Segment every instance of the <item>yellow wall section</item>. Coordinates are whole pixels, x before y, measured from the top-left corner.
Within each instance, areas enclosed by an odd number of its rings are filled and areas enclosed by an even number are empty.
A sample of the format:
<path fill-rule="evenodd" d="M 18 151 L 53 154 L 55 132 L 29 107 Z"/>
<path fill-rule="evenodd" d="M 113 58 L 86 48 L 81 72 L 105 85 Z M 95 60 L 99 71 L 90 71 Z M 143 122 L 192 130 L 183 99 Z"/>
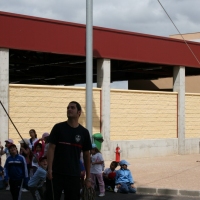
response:
<path fill-rule="evenodd" d="M 111 90 L 111 107 L 110 120 L 111 124 L 110 131 L 110 140 L 129 140 L 152 139 L 177 138 L 177 93 L 165 92 L 157 92 L 125 90 Z M 53 125 L 56 123 L 66 120 L 66 108 L 69 102 L 73 100 L 78 101 L 81 105 L 83 111 L 80 120 L 80 122 L 84 127 L 86 118 L 85 113 L 85 88 L 66 87 L 46 86 L 11 85 L 9 86 L 9 114 L 21 134 L 22 134 L 23 138 L 30 138 L 28 133 L 31 128 L 35 129 L 39 138 L 45 132 L 50 132 Z M 185 113 L 186 119 L 186 138 L 200 138 L 200 125 L 199 121 L 200 117 L 200 94 L 186 94 L 186 108 Z M 93 134 L 99 132 L 100 132 L 100 89 L 93 89 Z M 9 121 L 9 137 L 15 140 L 15 144 L 20 139 L 16 131 Z"/>
<path fill-rule="evenodd" d="M 185 103 L 185 114 L 186 132 L 186 138 L 200 138 L 200 94 L 188 94 L 190 93 L 186 94 Z"/>
<path fill-rule="evenodd" d="M 110 135 L 112 140 L 131 140 L 148 139 L 171 138 L 177 138 L 177 93 L 146 92 L 130 91 L 114 91 L 114 89 L 111 93 L 111 131 Z"/>
<path fill-rule="evenodd" d="M 9 96 L 10 94 L 9 103 L 9 113 L 11 118 L 19 131 L 24 138 L 29 138 L 29 129 L 35 129 L 39 138 L 45 132 L 50 132 L 54 124 L 67 120 L 66 113 L 66 108 L 69 102 L 74 100 L 80 103 L 82 107 L 82 114 L 80 118 L 80 122 L 84 127 L 86 119 L 85 112 L 85 88 L 63 87 L 34 86 L 20 85 L 10 85 L 9 90 Z M 93 133 L 100 132 L 100 91 L 101 90 L 97 89 L 93 91 Z M 16 142 L 20 139 L 16 131 L 9 121 L 9 137 L 12 138 Z"/>

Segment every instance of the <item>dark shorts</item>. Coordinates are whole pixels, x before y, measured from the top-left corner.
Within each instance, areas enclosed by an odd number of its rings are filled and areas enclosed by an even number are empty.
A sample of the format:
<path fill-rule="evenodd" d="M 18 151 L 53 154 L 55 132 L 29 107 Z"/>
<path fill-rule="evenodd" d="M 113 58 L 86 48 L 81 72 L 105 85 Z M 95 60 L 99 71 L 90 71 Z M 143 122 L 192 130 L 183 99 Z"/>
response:
<path fill-rule="evenodd" d="M 68 175 L 53 174 L 53 178 L 52 181 L 51 181 L 47 179 L 46 186 L 46 199 L 51 200 L 60 200 L 62 193 L 63 189 L 64 191 L 65 200 L 80 200 L 80 175 L 79 177 L 67 176 Z M 53 188 L 53 193 L 52 191 Z M 54 195 L 54 199 L 53 197 Z"/>

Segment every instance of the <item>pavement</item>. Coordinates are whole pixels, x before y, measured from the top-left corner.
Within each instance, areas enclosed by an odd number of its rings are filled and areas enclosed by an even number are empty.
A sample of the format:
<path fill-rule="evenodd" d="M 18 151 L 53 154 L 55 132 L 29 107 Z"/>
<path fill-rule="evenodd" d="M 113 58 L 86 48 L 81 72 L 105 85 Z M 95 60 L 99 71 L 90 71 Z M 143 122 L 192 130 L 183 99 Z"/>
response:
<path fill-rule="evenodd" d="M 130 164 L 127 168 L 131 170 L 135 182 L 135 186 L 137 187 L 137 194 L 164 195 L 169 195 L 195 197 L 200 197 L 200 161 L 200 154 L 191 154 L 189 155 L 178 155 L 159 157 L 148 158 L 144 158 L 126 159 Z M 110 160 L 105 162 L 106 167 L 110 165 Z"/>
<path fill-rule="evenodd" d="M 130 164 L 128 167 L 131 171 L 135 181 L 135 185 L 137 188 L 137 194 L 118 194 L 111 192 L 107 192 L 105 197 L 102 199 L 109 200 L 113 198 L 117 200 L 121 200 L 150 199 L 155 200 L 178 199 L 182 200 L 199 199 L 200 197 L 200 161 L 200 154 L 192 154 L 190 155 L 177 155 L 160 157 L 148 158 L 126 159 Z M 10 200 L 10 193 L 4 190 L 0 190 L 0 200 L 5 200 L 3 199 Z M 22 199 L 31 199 L 29 192 L 22 195 Z M 111 161 L 106 161 L 104 166 L 109 167 Z"/>

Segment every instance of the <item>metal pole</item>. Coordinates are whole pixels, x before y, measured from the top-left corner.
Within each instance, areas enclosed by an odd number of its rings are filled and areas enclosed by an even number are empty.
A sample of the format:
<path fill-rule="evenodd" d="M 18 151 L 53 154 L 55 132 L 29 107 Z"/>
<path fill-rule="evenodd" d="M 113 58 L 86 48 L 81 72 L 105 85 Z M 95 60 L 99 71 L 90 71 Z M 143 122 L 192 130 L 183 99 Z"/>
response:
<path fill-rule="evenodd" d="M 93 0 L 86 0 L 86 126 L 89 131 L 92 140 L 92 127 L 93 129 L 92 116 L 93 98 L 92 88 L 93 86 Z"/>

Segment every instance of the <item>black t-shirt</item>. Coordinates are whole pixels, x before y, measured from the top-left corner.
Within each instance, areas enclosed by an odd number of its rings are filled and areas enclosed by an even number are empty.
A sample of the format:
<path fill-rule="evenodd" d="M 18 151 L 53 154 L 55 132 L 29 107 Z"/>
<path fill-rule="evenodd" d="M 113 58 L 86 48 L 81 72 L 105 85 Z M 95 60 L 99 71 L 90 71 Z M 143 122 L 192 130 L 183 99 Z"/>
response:
<path fill-rule="evenodd" d="M 81 150 L 86 151 L 91 150 L 92 147 L 90 138 L 89 131 L 81 125 L 80 125 L 76 128 L 70 127 L 66 121 L 62 122 L 55 125 L 52 130 L 49 137 L 49 143 L 55 144 L 56 146 L 54 154 L 54 157 L 52 169 L 54 173 L 73 176 L 80 176 L 80 156 Z"/>

